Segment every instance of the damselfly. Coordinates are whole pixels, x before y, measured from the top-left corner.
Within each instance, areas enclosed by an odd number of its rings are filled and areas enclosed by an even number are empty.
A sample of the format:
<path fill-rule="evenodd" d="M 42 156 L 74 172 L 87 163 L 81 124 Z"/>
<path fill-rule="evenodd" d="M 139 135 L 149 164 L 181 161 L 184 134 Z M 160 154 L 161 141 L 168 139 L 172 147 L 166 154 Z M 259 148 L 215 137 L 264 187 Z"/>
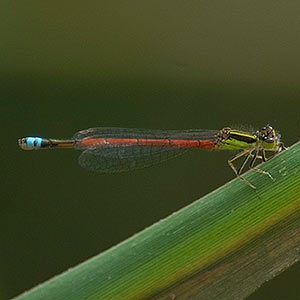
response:
<path fill-rule="evenodd" d="M 204 130 L 200 129 L 182 130 L 160 130 L 138 129 L 114 128 L 92 128 L 80 131 L 75 134 L 72 139 L 48 139 L 37 137 L 27 137 L 19 139 L 18 143 L 21 148 L 25 150 L 55 148 L 73 148 L 83 151 L 79 157 L 79 164 L 83 167 L 93 171 L 98 171 L 108 173 L 128 171 L 142 168 L 150 166 L 180 155 L 190 148 L 195 148 L 217 150 L 242 150 L 227 162 L 237 176 L 254 189 L 256 187 L 241 176 L 242 171 L 250 158 L 249 168 L 253 170 L 272 177 L 269 173 L 254 167 L 256 160 L 259 159 L 263 161 L 267 161 L 266 151 L 280 152 L 283 148 L 283 144 L 280 141 L 280 136 L 269 124 L 260 130 L 251 133 L 232 129 L 227 127 L 220 130 Z M 245 157 L 239 169 L 234 168 L 233 162 L 241 157 Z"/>

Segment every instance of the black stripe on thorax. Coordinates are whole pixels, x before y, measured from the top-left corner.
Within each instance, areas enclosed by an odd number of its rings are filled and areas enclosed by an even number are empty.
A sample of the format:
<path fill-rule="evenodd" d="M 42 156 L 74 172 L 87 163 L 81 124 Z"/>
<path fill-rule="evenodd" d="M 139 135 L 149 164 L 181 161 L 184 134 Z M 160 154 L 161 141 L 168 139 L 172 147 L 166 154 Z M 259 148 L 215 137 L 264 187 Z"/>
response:
<path fill-rule="evenodd" d="M 254 143 L 256 142 L 256 138 L 254 138 L 247 136 L 242 135 L 233 133 L 229 133 L 229 138 L 231 138 L 235 139 L 239 141 L 245 142 L 251 144 L 249 143 Z"/>

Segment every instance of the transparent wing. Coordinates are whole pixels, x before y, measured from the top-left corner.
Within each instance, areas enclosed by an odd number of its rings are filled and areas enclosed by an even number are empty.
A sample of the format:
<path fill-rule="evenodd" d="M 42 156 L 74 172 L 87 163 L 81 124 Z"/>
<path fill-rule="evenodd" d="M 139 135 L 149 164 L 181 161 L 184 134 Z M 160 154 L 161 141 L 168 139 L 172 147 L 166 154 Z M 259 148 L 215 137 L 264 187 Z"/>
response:
<path fill-rule="evenodd" d="M 185 153 L 188 150 L 183 148 L 151 147 L 137 147 L 127 146 L 125 147 L 103 147 L 95 149 L 88 149 L 82 152 L 78 159 L 80 166 L 89 170 L 107 173 L 122 172 L 145 168 L 157 164 Z"/>
<path fill-rule="evenodd" d="M 187 130 L 167 130 L 149 129 L 129 128 L 99 127 L 78 131 L 73 137 L 74 140 L 80 140 L 88 138 L 105 138 L 109 137 L 114 138 L 161 138 L 180 139 L 192 139 L 211 140 L 215 140 L 218 130 L 189 129 Z"/>
<path fill-rule="evenodd" d="M 79 158 L 79 165 L 90 170 L 108 173 L 121 172 L 148 167 L 173 158 L 186 152 L 188 150 L 177 142 L 177 147 L 170 147 L 168 141 L 173 139 L 186 141 L 187 140 L 201 139 L 202 140 L 215 140 L 217 130 L 202 130 L 198 129 L 192 130 L 158 130 L 127 128 L 91 128 L 89 129 L 80 131 L 74 135 L 75 145 L 76 149 L 83 151 Z M 138 145 L 136 140 L 156 140 L 161 139 L 166 142 L 164 146 L 153 142 L 153 145 Z M 118 143 L 109 143 L 104 140 L 109 138 L 118 139 Z M 135 145 L 132 145 L 132 139 L 136 139 Z"/>

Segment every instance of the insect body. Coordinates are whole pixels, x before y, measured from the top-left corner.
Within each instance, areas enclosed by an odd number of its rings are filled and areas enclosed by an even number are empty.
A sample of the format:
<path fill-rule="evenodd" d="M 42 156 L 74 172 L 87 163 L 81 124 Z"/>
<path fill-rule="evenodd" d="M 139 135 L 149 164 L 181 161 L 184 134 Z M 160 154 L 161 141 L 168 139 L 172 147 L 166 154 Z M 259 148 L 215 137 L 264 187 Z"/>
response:
<path fill-rule="evenodd" d="M 79 157 L 79 164 L 83 167 L 94 171 L 98 171 L 108 173 L 128 171 L 147 167 L 161 162 L 177 156 L 183 153 L 188 149 L 193 148 L 217 150 L 240 150 L 242 151 L 227 162 L 237 176 L 255 190 L 254 186 L 241 176 L 242 170 L 250 159 L 250 169 L 267 175 L 273 179 L 269 173 L 261 170 L 254 167 L 256 160 L 259 159 L 266 161 L 266 151 L 280 152 L 283 148 L 283 144 L 280 141 L 280 135 L 269 125 L 268 125 L 253 133 L 231 129 L 226 127 L 220 130 L 204 130 L 200 129 L 180 130 L 162 130 L 140 129 L 116 128 L 92 128 L 78 132 L 70 139 L 48 139 L 37 137 L 27 137 L 19 139 L 18 143 L 21 148 L 25 150 L 56 148 L 73 148 L 83 151 Z M 233 162 L 242 157 L 245 157 L 239 169 L 234 168 Z"/>

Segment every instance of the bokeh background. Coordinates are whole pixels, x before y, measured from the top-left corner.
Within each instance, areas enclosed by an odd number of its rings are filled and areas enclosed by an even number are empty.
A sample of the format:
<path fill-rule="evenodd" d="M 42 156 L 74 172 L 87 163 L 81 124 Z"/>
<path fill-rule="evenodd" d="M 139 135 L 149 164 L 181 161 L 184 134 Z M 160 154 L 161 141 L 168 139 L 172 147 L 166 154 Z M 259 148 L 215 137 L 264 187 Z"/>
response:
<path fill-rule="evenodd" d="M 158 166 L 135 172 L 111 175 L 95 174 L 80 168 L 76 163 L 78 152 L 71 150 L 51 150 L 28 152 L 18 149 L 17 138 L 28 135 L 51 137 L 71 137 L 77 130 L 101 126 L 177 129 L 200 128 L 219 129 L 225 126 L 237 126 L 259 128 L 268 123 L 279 129 L 286 144 L 291 145 L 299 139 L 300 79 L 300 1 L 211 1 L 60 1 L 12 1 L 2 0 L 0 4 L 0 82 L 1 161 L 0 184 L 1 193 L 0 226 L 0 299 L 8 299 L 111 247 L 213 190 L 234 177 L 225 161 L 232 155 L 227 152 L 192 151 L 184 156 Z M 297 264 L 269 282 L 248 298 L 249 300 L 270 299 L 300 299 L 300 265 Z"/>

